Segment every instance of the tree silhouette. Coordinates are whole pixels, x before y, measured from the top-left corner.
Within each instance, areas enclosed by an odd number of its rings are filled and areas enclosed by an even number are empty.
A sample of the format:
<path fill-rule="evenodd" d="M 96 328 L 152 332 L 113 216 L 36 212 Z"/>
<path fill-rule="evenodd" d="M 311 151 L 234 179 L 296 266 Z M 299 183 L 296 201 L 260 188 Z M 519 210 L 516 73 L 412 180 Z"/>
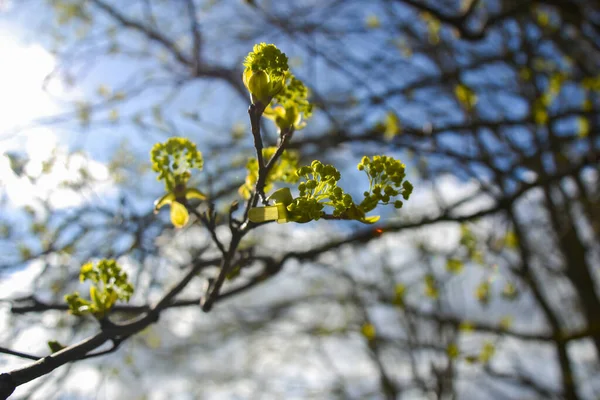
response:
<path fill-rule="evenodd" d="M 170 1 L 49 0 L 16 2 L 4 16 L 35 26 L 35 38 L 55 54 L 56 66 L 44 83 L 62 82 L 72 86 L 61 112 L 7 133 L 20 135 L 41 126 L 68 133 L 68 150 L 58 148 L 36 169 L 26 153 L 6 152 L 4 158 L 13 178 L 38 188 L 61 167 L 71 171 L 54 190 L 42 193 L 18 210 L 2 196 L 0 272 L 5 280 L 28 268 L 36 271 L 29 293 L 3 298 L 10 323 L 1 337 L 3 358 L 12 362 L 0 377 L 0 398 L 7 398 L 18 386 L 34 380 L 18 394 L 42 392 L 45 379 L 68 380 L 82 364 L 120 367 L 122 385 L 134 386 L 132 393 L 188 393 L 195 397 L 402 398 L 598 398 L 600 357 L 600 252 L 599 125 L 600 99 L 600 3 L 593 1 L 544 1 L 306 0 L 293 2 L 184 0 Z M 416 191 L 401 210 L 385 209 L 374 226 L 331 216 L 307 223 L 259 224 L 243 234 L 244 213 L 282 185 L 267 189 L 268 161 L 259 162 L 249 201 L 242 198 L 249 158 L 263 156 L 262 149 L 284 144 L 306 166 L 316 159 L 336 166 L 342 174 L 341 184 L 356 201 L 369 186 L 354 166 L 364 156 L 383 154 L 402 159 Z M 242 78 L 244 56 L 259 42 L 274 43 L 287 54 L 293 73 L 308 87 L 314 111 L 305 129 L 286 133 L 261 119 Z M 153 201 L 164 193 L 148 161 L 151 147 L 172 137 L 184 137 L 196 143 L 204 157 L 204 171 L 190 180 L 209 200 L 189 203 L 190 221 L 184 229 L 174 229 L 166 214 L 154 214 Z M 118 259 L 136 289 L 130 304 L 116 304 L 100 319 L 70 316 L 63 296 L 81 288 L 78 278 L 81 266 L 96 259 Z M 18 334 L 30 325 L 47 328 L 30 354 L 19 347 Z M 55 196 L 79 199 L 68 208 L 55 201 Z M 164 378 L 183 374 L 185 384 Z"/>

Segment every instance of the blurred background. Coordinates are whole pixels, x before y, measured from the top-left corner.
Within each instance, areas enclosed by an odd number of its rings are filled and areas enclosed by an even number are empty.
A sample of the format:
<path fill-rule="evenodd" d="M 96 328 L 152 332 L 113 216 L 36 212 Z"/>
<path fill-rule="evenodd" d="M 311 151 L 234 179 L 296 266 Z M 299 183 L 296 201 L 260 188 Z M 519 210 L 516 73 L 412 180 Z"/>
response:
<path fill-rule="evenodd" d="M 226 282 L 225 290 L 258 283 L 221 301 L 209 314 L 194 303 L 164 311 L 158 323 L 123 342 L 117 352 L 64 366 L 15 390 L 14 399 L 600 399 L 600 61 L 600 2 L 592 0 L 294 0 L 1 0 L 0 11 L 0 347 L 41 357 L 49 354 L 48 340 L 70 345 L 99 331 L 96 320 L 68 315 L 62 296 L 83 287 L 78 281 L 79 266 L 91 259 L 117 258 L 137 288 L 131 305 L 150 305 L 182 276 L 188 263 L 218 256 L 208 231 L 197 221 L 181 231 L 173 229 L 166 211 L 154 216 L 153 201 L 164 193 L 150 167 L 149 152 L 153 144 L 175 135 L 190 138 L 204 155 L 205 171 L 194 176 L 194 184 L 210 195 L 222 217 L 217 233 L 227 240 L 227 211 L 246 175 L 246 161 L 255 154 L 248 116 L 249 97 L 241 81 L 242 61 L 255 43 L 274 43 L 288 55 L 293 72 L 309 87 L 316 114 L 291 142 L 305 164 L 317 158 L 342 170 L 341 186 L 359 198 L 369 183 L 355 167 L 363 155 L 385 154 L 402 159 L 416 191 L 401 210 L 379 208 L 382 219 L 375 226 L 335 221 L 261 226 L 241 243 L 250 261 Z M 197 300 L 217 269 L 209 265 L 179 298 Z M 0 352 L 0 373 L 32 362 Z M 265 123 L 264 140 L 274 146 L 278 134 Z"/>

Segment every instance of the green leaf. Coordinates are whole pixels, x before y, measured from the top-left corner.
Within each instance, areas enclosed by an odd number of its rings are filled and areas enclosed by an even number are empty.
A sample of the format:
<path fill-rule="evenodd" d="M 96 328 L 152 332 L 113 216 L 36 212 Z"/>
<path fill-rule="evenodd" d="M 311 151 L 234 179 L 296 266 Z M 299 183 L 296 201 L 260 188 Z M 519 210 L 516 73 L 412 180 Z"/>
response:
<path fill-rule="evenodd" d="M 447 347 L 446 351 L 449 358 L 451 359 L 455 359 L 460 355 L 460 351 L 457 344 L 455 343 L 450 343 Z"/>
<path fill-rule="evenodd" d="M 170 218 L 173 225 L 177 228 L 182 228 L 188 223 L 189 219 L 189 214 L 186 207 L 182 204 L 176 201 L 171 203 L 171 207 Z"/>
<path fill-rule="evenodd" d="M 479 360 L 483 363 L 488 363 L 491 359 L 493 356 L 495 352 L 495 348 L 494 344 L 488 341 L 486 341 L 479 355 Z"/>
<path fill-rule="evenodd" d="M 578 132 L 577 134 L 579 138 L 584 138 L 588 137 L 590 130 L 590 126 L 589 121 L 587 118 L 583 117 L 579 117 L 577 120 L 578 126 Z"/>
<path fill-rule="evenodd" d="M 471 88 L 466 85 L 462 84 L 455 85 L 455 95 L 457 99 L 463 108 L 467 111 L 471 111 L 474 107 L 478 101 L 477 96 Z"/>
<path fill-rule="evenodd" d="M 464 267 L 464 266 L 463 262 L 457 259 L 452 258 L 447 260 L 446 266 L 446 270 L 454 274 L 458 274 L 463 271 Z"/>
<path fill-rule="evenodd" d="M 51 353 L 55 353 L 64 349 L 66 346 L 63 345 L 57 341 L 51 340 L 53 341 L 48 341 L 47 344 L 51 352 Z"/>
<path fill-rule="evenodd" d="M 395 290 L 393 304 L 400 307 L 404 307 L 405 303 L 406 286 L 402 283 L 398 283 L 395 287 Z"/>
<path fill-rule="evenodd" d="M 201 152 L 197 150 L 196 145 L 187 139 L 179 137 L 173 137 L 162 143 L 156 143 L 150 152 L 152 164 L 152 169 L 159 174 L 157 180 L 164 180 L 166 192 L 178 192 L 185 193 L 187 183 L 191 177 L 191 170 L 196 169 L 201 170 L 203 167 L 203 158 Z"/>
<path fill-rule="evenodd" d="M 437 286 L 437 282 L 434 276 L 430 274 L 428 274 L 424 277 L 425 287 L 425 295 L 433 299 L 437 299 L 439 296 L 439 291 Z"/>
<path fill-rule="evenodd" d="M 81 282 L 82 282 L 87 279 L 89 279 L 89 275 L 93 270 L 94 266 L 92 262 L 88 262 L 81 266 L 80 273 L 79 277 Z"/>
<path fill-rule="evenodd" d="M 463 332 L 468 333 L 473 332 L 474 328 L 472 323 L 468 321 L 462 321 L 459 326 L 459 330 Z"/>
<path fill-rule="evenodd" d="M 503 288 L 502 293 L 502 297 L 503 297 L 508 300 L 515 300 L 518 296 L 519 295 L 518 291 L 516 287 L 513 283 L 509 282 L 507 282 Z"/>
<path fill-rule="evenodd" d="M 293 198 L 291 194 L 291 192 L 289 188 L 281 188 L 271 194 L 268 199 L 273 201 L 278 204 L 283 204 L 286 206 L 292 203 L 293 202 Z"/>
<path fill-rule="evenodd" d="M 374 325 L 370 323 L 367 322 L 362 325 L 361 330 L 362 335 L 370 341 L 374 340 L 376 337 L 376 329 Z"/>
<path fill-rule="evenodd" d="M 368 224 L 373 224 L 379 221 L 381 216 L 377 215 L 375 216 L 371 216 L 362 218 L 358 221 Z"/>
<path fill-rule="evenodd" d="M 133 292 L 133 286 L 128 281 L 127 275 L 114 260 L 103 259 L 96 264 L 89 262 L 83 265 L 80 271 L 80 280 L 90 280 L 98 285 L 91 285 L 89 291 L 91 302 L 81 298 L 78 291 L 64 296 L 69 308 L 69 313 L 80 316 L 87 313 L 91 313 L 98 318 L 103 317 L 112 307 L 117 300 L 128 301 Z"/>
<path fill-rule="evenodd" d="M 518 247 L 518 240 L 517 236 L 514 231 L 511 230 L 506 233 L 504 240 L 504 244 L 507 248 L 514 249 Z"/>
<path fill-rule="evenodd" d="M 375 29 L 380 27 L 382 25 L 381 24 L 378 17 L 376 15 L 372 14 L 366 17 L 365 23 L 368 29 Z"/>
<path fill-rule="evenodd" d="M 386 140 L 390 140 L 401 133 L 401 126 L 400 121 L 396 113 L 390 111 L 387 113 L 384 126 L 385 126 L 384 137 Z"/>
<path fill-rule="evenodd" d="M 298 175 L 295 174 L 298 167 L 298 161 L 299 157 L 298 152 L 285 150 L 270 171 L 265 182 L 264 191 L 267 192 L 271 191 L 274 184 L 278 182 L 295 183 L 298 181 Z M 241 196 L 246 199 L 250 198 L 251 194 L 255 187 L 258 177 L 258 162 L 256 158 L 252 158 L 247 161 L 246 167 L 248 172 L 244 184 L 240 187 L 238 191 Z M 273 146 L 262 149 L 263 157 L 266 162 L 275 154 L 277 148 Z"/>
<path fill-rule="evenodd" d="M 281 203 L 273 206 L 259 207 L 255 207 L 250 209 L 248 216 L 250 220 L 255 223 L 259 223 L 271 221 L 275 221 L 275 220 L 279 223 L 283 223 L 288 222 L 288 213 L 285 205 Z"/>
<path fill-rule="evenodd" d="M 506 330 L 510 329 L 513 323 L 513 319 L 515 319 L 511 316 L 505 316 L 500 319 L 499 325 L 501 329 Z"/>
<path fill-rule="evenodd" d="M 486 305 L 489 303 L 491 291 L 491 286 L 488 280 L 481 282 L 476 289 L 475 294 L 480 303 Z"/>

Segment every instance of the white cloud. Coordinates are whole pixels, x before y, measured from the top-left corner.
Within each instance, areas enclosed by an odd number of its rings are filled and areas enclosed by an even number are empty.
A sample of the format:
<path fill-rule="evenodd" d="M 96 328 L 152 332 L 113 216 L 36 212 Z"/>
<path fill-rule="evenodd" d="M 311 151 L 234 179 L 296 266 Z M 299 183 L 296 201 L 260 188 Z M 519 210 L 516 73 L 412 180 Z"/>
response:
<path fill-rule="evenodd" d="M 48 199 L 54 207 L 66 208 L 81 204 L 91 193 L 106 192 L 112 186 L 109 181 L 108 170 L 103 164 L 93 161 L 82 155 L 69 156 L 56 130 L 44 126 L 25 128 L 33 125 L 34 121 L 42 117 L 54 115 L 61 111 L 60 104 L 52 97 L 64 94 L 63 87 L 58 79 L 51 80 L 51 85 L 44 90 L 44 81 L 47 76 L 56 66 L 56 59 L 40 45 L 20 43 L 13 32 L 0 29 L 0 115 L 0 183 L 7 194 L 12 206 L 19 207 L 32 204 L 34 198 Z M 42 177 L 34 183 L 13 173 L 8 158 L 1 154 L 7 151 L 24 152 L 29 160 L 25 168 L 28 174 Z M 85 168 L 91 176 L 104 183 L 75 192 L 68 189 L 57 189 L 61 182 L 75 180 L 81 168 Z M 48 160 L 55 156 L 55 164 L 51 173 L 42 175 L 43 162 Z"/>
<path fill-rule="evenodd" d="M 28 268 L 13 272 L 9 277 L 3 276 L 0 282 L 0 287 L 1 299 L 5 299 L 16 298 L 28 295 L 31 293 L 31 289 L 36 278 L 39 274 L 43 267 L 43 263 L 40 261 L 36 261 L 28 264 Z"/>
<path fill-rule="evenodd" d="M 109 177 L 109 173 L 107 167 L 101 163 L 92 160 L 81 154 L 69 155 L 58 146 L 53 155 L 51 151 L 53 147 L 41 146 L 44 148 L 34 150 L 29 154 L 30 160 L 25 167 L 25 171 L 32 176 L 40 177 L 33 183 L 26 177 L 16 175 L 11 169 L 8 157 L 0 155 L 0 182 L 7 194 L 11 205 L 17 208 L 28 205 L 34 206 L 38 203 L 36 199 L 48 200 L 51 206 L 57 208 L 66 208 L 80 205 L 99 193 L 108 194 L 113 190 L 113 184 Z M 85 170 L 88 176 L 94 179 L 97 183 L 87 185 L 76 190 L 60 187 L 63 182 L 76 182 L 81 181 L 80 170 Z M 51 172 L 42 174 L 42 165 L 48 158 L 35 156 L 47 151 L 55 160 L 54 165 Z"/>
<path fill-rule="evenodd" d="M 0 68 L 0 109 L 2 113 L 2 119 L 0 119 L 0 132 L 4 132 L 17 126 L 29 123 L 40 116 L 52 114 L 58 110 L 58 106 L 49 93 L 43 90 L 43 83 L 46 76 L 52 71 L 56 64 L 54 57 L 39 45 L 35 44 L 22 44 L 17 41 L 13 33 L 0 30 Z M 54 94 L 60 94 L 63 90 L 58 80 L 52 87 Z"/>

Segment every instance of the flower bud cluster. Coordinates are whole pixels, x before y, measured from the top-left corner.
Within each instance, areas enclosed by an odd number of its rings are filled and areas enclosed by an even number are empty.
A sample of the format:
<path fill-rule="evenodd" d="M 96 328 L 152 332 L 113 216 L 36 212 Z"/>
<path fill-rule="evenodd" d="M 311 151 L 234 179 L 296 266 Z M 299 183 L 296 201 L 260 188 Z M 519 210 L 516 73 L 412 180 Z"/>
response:
<path fill-rule="evenodd" d="M 253 51 L 248 54 L 244 62 L 245 69 L 243 75 L 243 79 L 244 83 L 251 95 L 251 99 L 253 103 L 261 102 L 265 106 L 269 104 L 272 98 L 280 92 L 284 87 L 287 74 L 289 69 L 287 56 L 283 53 L 273 44 L 260 43 L 253 47 Z"/>
<path fill-rule="evenodd" d="M 297 107 L 300 112 L 304 113 L 306 118 L 310 117 L 312 110 L 312 106 L 307 99 L 309 95 L 309 91 L 306 87 L 303 82 L 291 74 L 289 74 L 286 85 L 284 88 L 275 98 L 278 103 L 287 106 L 293 104 Z"/>
<path fill-rule="evenodd" d="M 322 216 L 323 212 L 324 206 L 328 206 L 333 207 L 333 216 L 338 217 L 344 217 L 347 212 L 352 209 L 357 209 L 351 196 L 343 191 L 337 184 L 341 177 L 340 172 L 332 165 L 324 164 L 319 161 L 315 160 L 311 165 L 302 167 L 297 170 L 297 174 L 306 180 L 298 185 L 299 197 L 295 199 L 293 203 L 288 206 L 288 211 L 297 216 L 302 220 L 317 220 Z M 365 215 L 356 212 L 351 216 L 347 215 L 348 219 L 359 219 Z"/>
<path fill-rule="evenodd" d="M 191 176 L 190 170 L 194 168 L 202 169 L 203 165 L 203 159 L 201 153 L 197 150 L 196 145 L 187 139 L 183 138 L 170 138 L 166 142 L 155 144 L 151 151 L 152 169 L 159 173 L 157 180 L 165 180 L 166 194 L 155 201 L 155 214 L 162 207 L 166 205 L 171 205 L 171 220 L 175 227 L 181 228 L 186 225 L 189 219 L 189 214 L 186 207 L 187 200 L 195 198 L 203 201 L 206 197 L 203 193 L 196 189 L 187 187 L 187 183 Z"/>
<path fill-rule="evenodd" d="M 244 62 L 245 69 L 243 75 L 243 81 L 251 96 L 251 100 L 253 104 L 261 103 L 263 107 L 264 116 L 273 120 L 279 129 L 280 133 L 289 132 L 302 129 L 306 124 L 306 120 L 312 116 L 312 105 L 308 102 L 309 91 L 301 81 L 292 75 L 289 69 L 287 56 L 272 44 L 261 43 L 254 46 L 253 51 L 249 53 Z"/>
<path fill-rule="evenodd" d="M 156 143 L 151 150 L 152 169 L 159 173 L 157 180 L 164 180 L 166 190 L 170 192 L 174 191 L 179 186 L 184 186 L 191 177 L 190 170 L 194 168 L 202 169 L 203 165 L 203 161 L 202 154 L 197 150 L 196 145 L 187 139 L 175 137 L 169 139 L 163 143 Z"/>
<path fill-rule="evenodd" d="M 313 161 L 310 166 L 302 166 L 296 170 L 296 175 L 301 181 L 298 185 L 299 197 L 293 198 L 289 188 L 281 188 L 269 198 L 275 201 L 276 206 L 256 207 L 251 209 L 249 215 L 250 221 L 259 223 L 274 220 L 280 223 L 289 222 L 298 222 L 302 223 L 327 217 L 331 219 L 354 220 L 369 224 L 379 221 L 379 216 L 365 216 L 370 211 L 379 203 L 388 204 L 393 196 L 401 195 L 407 200 L 412 190 L 412 185 L 407 181 L 403 181 L 405 176 L 403 164 L 393 158 L 384 156 L 375 156 L 372 160 L 365 156 L 359 165 L 359 169 L 366 171 L 371 183 L 371 191 L 365 193 L 365 201 L 359 205 L 355 204 L 351 196 L 338 186 L 338 182 L 341 178 L 341 173 L 332 165 L 324 164 L 317 160 Z M 325 212 L 325 206 L 333 209 L 332 215 Z"/>
<path fill-rule="evenodd" d="M 287 78 L 283 89 L 274 98 L 275 103 L 280 105 L 273 107 L 268 107 L 265 111 L 265 116 L 274 120 L 281 132 L 286 131 L 293 127 L 296 131 L 306 127 L 306 122 L 312 115 L 312 104 L 308 102 L 309 91 L 302 82 L 290 73 Z"/>
<path fill-rule="evenodd" d="M 90 287 L 90 300 L 85 300 L 76 292 L 66 295 L 65 300 L 69 306 L 69 311 L 75 315 L 83 315 L 87 313 L 91 313 L 98 318 L 102 318 L 112 307 L 117 300 L 128 301 L 133 293 L 134 290 L 132 285 L 128 280 L 128 276 L 120 267 L 115 260 L 102 260 L 95 264 L 90 262 L 83 265 L 80 271 L 80 281 L 84 281 L 89 280 L 95 284 Z"/>
<path fill-rule="evenodd" d="M 291 218 L 289 219 L 295 222 L 307 222 L 320 219 L 323 213 L 324 204 L 320 202 L 316 199 L 311 197 L 302 197 L 302 196 L 293 200 L 291 204 L 287 206 L 287 209 Z"/>
<path fill-rule="evenodd" d="M 366 172 L 369 178 L 370 184 L 369 191 L 364 192 L 365 197 L 359 207 L 366 213 L 372 210 L 379 204 L 388 204 L 392 201 L 394 197 L 401 195 L 404 200 L 408 200 L 412 192 L 413 188 L 412 184 L 408 181 L 404 181 L 405 175 L 405 165 L 399 161 L 391 157 L 380 155 L 376 155 L 372 159 L 365 156 L 357 166 L 358 170 Z M 403 203 L 400 199 L 393 202 L 395 208 L 401 208 Z"/>
<path fill-rule="evenodd" d="M 273 44 L 260 43 L 253 46 L 253 51 L 248 54 L 244 61 L 244 66 L 254 72 L 263 70 L 268 74 L 270 78 L 283 78 L 289 69 L 287 55 L 283 53 Z"/>
<path fill-rule="evenodd" d="M 106 285 L 112 285 L 124 289 L 124 292 L 131 294 L 132 290 L 131 285 L 127 282 L 128 277 L 126 272 L 122 271 L 120 267 L 114 259 L 104 259 L 95 264 L 90 262 L 83 265 L 80 270 L 79 280 L 82 282 L 89 280 L 95 283 L 99 283 L 101 282 Z"/>

